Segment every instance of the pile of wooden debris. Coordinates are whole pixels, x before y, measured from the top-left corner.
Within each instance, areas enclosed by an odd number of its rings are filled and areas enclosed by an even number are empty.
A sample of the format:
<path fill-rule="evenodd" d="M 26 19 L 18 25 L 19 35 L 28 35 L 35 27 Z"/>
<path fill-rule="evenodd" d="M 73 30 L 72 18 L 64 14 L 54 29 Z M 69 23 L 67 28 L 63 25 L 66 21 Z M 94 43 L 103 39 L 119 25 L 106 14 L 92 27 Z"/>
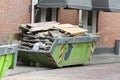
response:
<path fill-rule="evenodd" d="M 42 23 L 26 24 L 21 24 L 19 28 L 21 29 L 22 37 L 21 39 L 19 48 L 21 49 L 32 50 L 41 50 L 46 51 L 50 49 L 52 45 L 52 44 L 56 38 L 65 37 L 71 37 L 84 35 L 82 34 L 88 31 L 86 30 L 81 28 L 75 25 L 67 24 L 62 24 L 55 22 L 40 22 Z"/>

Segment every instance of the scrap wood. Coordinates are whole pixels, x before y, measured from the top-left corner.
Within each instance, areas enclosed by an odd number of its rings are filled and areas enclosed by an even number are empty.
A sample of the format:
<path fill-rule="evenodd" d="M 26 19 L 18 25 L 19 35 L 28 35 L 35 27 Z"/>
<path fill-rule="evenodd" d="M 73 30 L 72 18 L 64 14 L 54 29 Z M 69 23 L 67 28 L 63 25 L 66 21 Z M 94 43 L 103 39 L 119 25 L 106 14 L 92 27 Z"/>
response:
<path fill-rule="evenodd" d="M 60 29 L 61 30 L 71 34 L 72 35 L 77 35 L 75 36 L 79 35 L 83 34 L 83 33 L 88 31 L 88 30 L 81 28 L 75 25 L 67 24 L 59 24 L 61 25 L 56 25 L 55 27 Z"/>
<path fill-rule="evenodd" d="M 53 25 L 39 27 L 35 27 L 30 29 L 29 31 L 31 32 L 44 31 L 51 29 L 54 29 L 56 27 L 53 27 L 59 24 L 51 24 Z"/>
<path fill-rule="evenodd" d="M 36 39 L 38 37 L 34 35 L 29 35 L 23 34 L 24 38 L 25 37 Z"/>
<path fill-rule="evenodd" d="M 29 31 L 29 28 L 26 27 L 26 24 L 21 24 L 19 27 L 19 29 L 23 32 L 21 33 L 25 33 Z"/>
<path fill-rule="evenodd" d="M 18 47 L 21 49 L 23 49 L 30 50 L 31 48 L 27 46 L 22 46 L 22 45 Z"/>
<path fill-rule="evenodd" d="M 27 28 L 29 29 L 29 31 L 25 30 L 27 31 L 26 33 L 22 32 L 22 37 L 20 45 L 21 47 L 19 48 L 30 49 L 34 49 L 32 48 L 36 45 L 38 45 L 38 49 L 36 48 L 34 48 L 38 50 L 42 50 L 44 51 L 49 50 L 53 43 L 56 38 L 63 37 L 70 37 L 79 36 L 88 30 L 83 29 L 76 25 L 68 24 L 58 24 L 49 22 L 47 23 L 41 22 L 43 23 L 36 23 L 27 25 L 29 24 L 26 25 L 31 27 Z M 22 29 L 23 28 L 25 28 L 27 27 L 23 25 Z"/>
<path fill-rule="evenodd" d="M 82 35 L 85 31 L 86 33 L 86 30 L 78 28 L 60 28 L 63 30 L 71 34 L 72 35 L 76 35 L 77 36 L 78 35 Z"/>
<path fill-rule="evenodd" d="M 24 29 L 28 30 L 29 29 L 26 24 L 20 24 L 19 29 Z"/>
<path fill-rule="evenodd" d="M 21 28 L 25 29 L 24 28 L 26 29 L 26 27 L 27 29 L 26 24 L 20 24 L 19 28 L 21 29 Z"/>
<path fill-rule="evenodd" d="M 60 27 L 67 28 L 79 28 L 79 26 L 70 24 L 66 23 L 68 24 L 63 24 L 55 25 L 56 28 L 62 28 Z"/>
<path fill-rule="evenodd" d="M 37 33 L 39 34 L 34 34 L 39 38 L 46 38 L 46 36 L 42 33 Z"/>
<path fill-rule="evenodd" d="M 29 50 L 32 48 L 25 46 L 20 45 L 22 46 L 19 46 L 20 49 L 24 49 Z"/>
<path fill-rule="evenodd" d="M 33 46 L 34 44 L 33 43 L 25 42 L 21 42 L 20 45 L 24 45 Z"/>
<path fill-rule="evenodd" d="M 41 32 L 42 34 L 46 36 L 49 35 L 48 32 L 49 31 L 45 32 Z"/>
<path fill-rule="evenodd" d="M 32 40 L 28 39 L 22 39 L 22 41 L 29 42 L 34 42 L 32 43 L 37 42 L 41 41 L 38 39 L 30 39 Z"/>
<path fill-rule="evenodd" d="M 37 23 L 27 24 L 26 23 L 27 27 L 31 28 L 38 27 L 47 26 L 51 25 L 56 24 L 56 25 L 60 23 L 53 21 L 50 22 L 43 22 Z"/>
<path fill-rule="evenodd" d="M 49 33 L 50 33 L 52 37 L 56 38 L 61 37 L 65 36 L 64 35 L 58 31 L 49 31 Z"/>

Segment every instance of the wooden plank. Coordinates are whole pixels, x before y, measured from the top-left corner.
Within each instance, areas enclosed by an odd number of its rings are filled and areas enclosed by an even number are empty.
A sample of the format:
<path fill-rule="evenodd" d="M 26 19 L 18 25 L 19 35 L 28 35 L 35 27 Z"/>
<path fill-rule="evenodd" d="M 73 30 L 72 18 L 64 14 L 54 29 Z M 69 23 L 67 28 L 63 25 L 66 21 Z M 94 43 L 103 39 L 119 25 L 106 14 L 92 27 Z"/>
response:
<path fill-rule="evenodd" d="M 86 30 L 79 28 L 60 28 L 60 29 L 65 31 L 66 32 L 70 33 L 72 35 L 77 35 L 75 36 L 79 35 L 82 35 L 83 33 L 87 31 L 88 30 Z"/>
<path fill-rule="evenodd" d="M 56 27 L 53 27 L 59 24 L 51 24 L 53 25 L 39 27 L 35 27 L 30 29 L 29 31 L 31 32 L 44 31 L 51 29 L 54 29 Z"/>
<path fill-rule="evenodd" d="M 26 24 L 20 24 L 19 29 L 26 29 L 26 27 L 27 29 Z"/>
<path fill-rule="evenodd" d="M 76 28 L 74 27 L 79 28 L 79 26 L 70 24 L 60 24 L 55 26 L 57 28 L 62 28 L 60 27 L 67 28 Z"/>
<path fill-rule="evenodd" d="M 60 23 L 53 21 L 49 21 L 51 22 L 41 22 L 37 23 L 27 24 L 26 23 L 27 27 L 31 28 L 38 27 L 47 26 L 55 24 L 59 24 Z"/>
<path fill-rule="evenodd" d="M 39 39 L 35 39 L 27 40 L 29 39 L 24 39 L 21 41 L 29 42 L 33 43 L 41 41 Z"/>
<path fill-rule="evenodd" d="M 23 34 L 23 37 L 28 37 L 29 38 L 36 39 L 38 37 L 34 35 L 29 35 Z"/>
<path fill-rule="evenodd" d="M 39 34 L 34 34 L 39 38 L 46 38 L 46 36 L 42 33 L 37 33 Z"/>
<path fill-rule="evenodd" d="M 41 33 L 45 35 L 45 36 L 49 35 L 48 31 L 46 32 L 39 32 Z"/>
<path fill-rule="evenodd" d="M 25 33 L 29 31 L 29 28 L 26 27 L 26 24 L 22 24 L 19 26 L 19 30 L 20 28 L 22 32 Z"/>
<path fill-rule="evenodd" d="M 57 38 L 58 37 L 62 37 L 64 35 L 58 31 L 49 31 L 49 33 L 53 36 L 51 37 Z"/>
<path fill-rule="evenodd" d="M 21 45 L 21 46 L 18 47 L 21 49 L 25 49 L 30 50 L 31 48 L 30 47 Z"/>
<path fill-rule="evenodd" d="M 56 25 L 55 27 L 60 29 L 66 32 L 71 34 L 72 35 L 77 35 L 75 36 L 79 35 L 82 35 L 83 33 L 88 31 L 88 30 L 81 28 L 75 25 L 76 26 L 69 24 L 59 24 L 61 25 Z"/>
<path fill-rule="evenodd" d="M 35 45 L 33 43 L 25 42 L 21 42 L 20 45 L 32 46 Z"/>

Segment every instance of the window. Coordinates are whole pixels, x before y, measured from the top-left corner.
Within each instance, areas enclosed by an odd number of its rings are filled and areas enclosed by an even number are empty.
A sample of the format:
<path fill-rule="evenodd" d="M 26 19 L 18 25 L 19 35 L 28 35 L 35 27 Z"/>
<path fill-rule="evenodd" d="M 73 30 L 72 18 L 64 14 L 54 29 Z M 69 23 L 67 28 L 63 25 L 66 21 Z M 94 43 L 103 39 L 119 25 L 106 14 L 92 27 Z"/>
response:
<path fill-rule="evenodd" d="M 79 26 L 83 28 L 88 30 L 89 33 L 96 33 L 97 17 L 97 11 L 90 11 L 84 10 L 80 10 L 79 13 Z"/>
<path fill-rule="evenodd" d="M 57 9 L 55 8 L 42 8 L 38 10 L 37 11 L 36 18 L 36 22 L 40 22 L 51 21 L 56 21 L 57 11 Z"/>

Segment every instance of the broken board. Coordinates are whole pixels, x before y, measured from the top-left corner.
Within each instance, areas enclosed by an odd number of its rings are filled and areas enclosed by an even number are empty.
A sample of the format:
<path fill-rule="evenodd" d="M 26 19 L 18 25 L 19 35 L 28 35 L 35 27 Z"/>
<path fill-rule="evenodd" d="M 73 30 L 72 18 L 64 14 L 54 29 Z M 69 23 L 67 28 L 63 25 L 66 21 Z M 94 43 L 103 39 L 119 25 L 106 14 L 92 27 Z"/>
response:
<path fill-rule="evenodd" d="M 77 35 L 75 36 L 79 35 L 82 35 L 83 33 L 88 31 L 88 30 L 81 28 L 76 25 L 66 24 L 59 24 L 61 25 L 56 25 L 55 27 L 60 29 L 61 30 L 71 34 L 72 35 Z"/>

